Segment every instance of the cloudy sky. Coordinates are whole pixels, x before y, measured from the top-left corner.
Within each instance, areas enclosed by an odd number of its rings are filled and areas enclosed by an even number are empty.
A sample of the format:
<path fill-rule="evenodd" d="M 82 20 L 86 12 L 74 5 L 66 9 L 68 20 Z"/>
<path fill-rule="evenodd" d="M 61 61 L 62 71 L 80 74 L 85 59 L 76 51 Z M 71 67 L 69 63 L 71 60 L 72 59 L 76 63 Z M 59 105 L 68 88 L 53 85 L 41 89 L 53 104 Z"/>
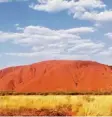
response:
<path fill-rule="evenodd" d="M 91 60 L 106 64 L 112 65 L 112 0 L 20 0 L 0 0 L 0 69 L 5 67 L 19 65 L 34 63 L 40 61 L 52 59 L 60 59 Z"/>

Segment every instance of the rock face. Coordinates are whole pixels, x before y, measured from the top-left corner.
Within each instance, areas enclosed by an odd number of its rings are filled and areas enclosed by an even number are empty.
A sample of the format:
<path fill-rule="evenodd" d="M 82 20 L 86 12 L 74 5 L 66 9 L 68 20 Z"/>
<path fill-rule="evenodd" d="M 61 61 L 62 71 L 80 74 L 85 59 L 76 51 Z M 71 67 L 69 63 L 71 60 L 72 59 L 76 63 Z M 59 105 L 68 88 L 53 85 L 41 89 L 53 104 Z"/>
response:
<path fill-rule="evenodd" d="M 62 60 L 51 60 L 49 61 L 45 61 L 30 65 L 14 67 L 7 68 L 2 70 L 0 70 L 0 91 L 7 91 L 26 92 L 43 92 L 66 91 L 97 91 L 101 90 L 106 91 L 112 91 L 112 67 L 95 62 L 89 61 L 82 61 Z"/>

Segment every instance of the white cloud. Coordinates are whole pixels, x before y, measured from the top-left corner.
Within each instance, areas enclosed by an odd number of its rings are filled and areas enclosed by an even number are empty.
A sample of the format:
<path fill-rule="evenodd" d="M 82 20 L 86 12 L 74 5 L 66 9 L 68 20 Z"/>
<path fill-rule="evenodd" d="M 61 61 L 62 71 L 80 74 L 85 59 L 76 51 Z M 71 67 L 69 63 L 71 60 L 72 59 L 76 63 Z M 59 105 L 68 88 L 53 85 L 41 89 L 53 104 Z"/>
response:
<path fill-rule="evenodd" d="M 65 29 L 55 30 L 49 28 L 37 26 L 28 26 L 22 29 L 21 32 L 13 33 L 15 32 L 2 32 L 1 30 L 0 37 L 0 42 L 2 43 L 8 41 L 12 42 L 13 44 L 26 45 L 30 47 L 31 48 L 31 52 L 29 54 L 28 52 L 22 53 L 24 52 L 18 53 L 6 53 L 6 55 L 24 57 L 36 57 L 41 54 L 45 55 L 47 52 L 48 56 L 50 54 L 54 57 L 59 57 L 57 58 L 64 57 L 73 56 L 74 59 L 75 55 L 79 56 L 84 55 L 89 56 L 89 54 L 94 54 L 100 51 L 104 48 L 105 44 L 101 42 L 97 42 L 90 40 L 92 39 L 87 39 L 81 38 L 80 34 L 91 33 L 92 33 L 96 30 L 92 27 L 82 27 L 69 29 L 63 30 Z M 49 57 L 51 57 L 50 55 Z"/>
<path fill-rule="evenodd" d="M 106 36 L 110 39 L 112 39 L 112 33 L 106 33 L 105 36 Z"/>
<path fill-rule="evenodd" d="M 106 6 L 102 1 L 98 0 L 77 0 L 79 1 L 73 0 L 68 0 L 70 1 L 66 0 L 38 0 L 38 3 L 36 5 L 32 4 L 34 5 L 30 5 L 30 9 L 31 8 L 35 10 L 50 12 L 55 12 L 65 10 L 69 10 L 75 8 L 78 10 L 82 9 L 82 10 L 86 8 L 88 9 L 95 8 L 104 8 Z"/>
<path fill-rule="evenodd" d="M 15 27 L 17 32 L 8 32 L 0 31 L 0 43 L 10 43 L 20 45 L 22 45 L 24 49 L 27 45 L 28 51 L 27 49 L 23 51 L 22 50 L 17 52 L 16 49 L 12 52 L 7 52 L 3 55 L 7 57 L 6 58 L 10 57 L 14 58 L 14 60 L 18 59 L 20 57 L 26 57 L 25 60 L 29 60 L 27 59 L 34 60 L 35 57 L 37 61 L 55 59 L 73 59 L 90 60 L 94 60 L 94 57 L 97 56 L 97 61 L 100 57 L 100 60 L 105 57 L 110 58 L 112 57 L 112 47 L 109 47 L 109 45 L 101 39 L 101 42 L 97 41 L 94 41 L 93 37 L 92 38 L 83 38 L 88 36 L 87 34 L 93 33 L 97 30 L 94 27 L 95 27 L 98 27 L 97 28 L 101 26 L 102 22 L 107 21 L 112 21 L 112 10 L 107 9 L 106 5 L 100 0 L 38 0 L 37 4 L 31 4 L 29 7 L 35 10 L 47 12 L 51 13 L 55 12 L 66 11 L 71 15 L 72 15 L 74 19 L 87 20 L 94 21 L 95 23 L 93 27 L 78 27 L 69 29 L 62 29 L 56 30 L 45 27 L 38 26 L 34 26 L 20 27 L 20 25 L 15 23 Z M 108 33 L 104 35 L 108 37 L 108 38 L 112 39 L 112 33 Z M 0 0 L 0 2 L 8 2 L 8 0 Z M 105 61 L 109 62 L 107 58 Z M 83 34 L 83 37 L 81 37 L 81 34 Z M 86 36 L 84 36 L 85 33 L 87 35 Z M 1 55 L 0 55 L 1 58 L 3 56 Z M 89 37 L 91 37 L 91 35 L 89 35 Z M 111 64 L 112 62 L 112 61 L 110 61 Z"/>
<path fill-rule="evenodd" d="M 5 53 L 5 55 L 15 56 L 22 57 L 37 57 L 41 55 L 42 55 L 43 53 L 39 52 L 32 52 L 28 53 Z M 78 58 L 79 56 L 79 58 L 84 56 L 88 56 L 87 55 L 79 54 L 72 56 L 71 57 L 75 57 Z M 52 53 L 47 53 L 45 52 L 44 51 L 44 55 L 48 55 L 49 54 L 51 55 L 50 57 L 51 57 L 55 56 L 55 58 L 57 54 L 52 54 L 52 56 L 51 54 Z M 62 54 L 64 55 L 59 55 L 63 57 L 63 56 L 67 58 L 68 58 L 71 56 L 64 54 L 66 55 Z M 59 59 L 59 58 L 58 57 L 58 59 Z"/>
<path fill-rule="evenodd" d="M 41 0 L 39 0 L 39 4 L 35 5 L 33 5 L 33 4 L 29 6 L 31 8 L 35 10 L 44 11 L 51 12 L 55 12 L 65 10 L 71 8 L 73 5 L 74 1 L 70 1 L 58 0 L 45 0 L 47 1 L 44 0 L 44 2 Z"/>
<path fill-rule="evenodd" d="M 91 60 L 91 57 L 89 55 L 85 54 L 76 54 L 72 55 L 68 54 L 59 54 L 61 55 L 58 54 L 44 53 L 45 54 L 37 52 L 34 52 L 30 53 L 5 53 L 9 56 L 15 57 L 13 56 L 25 58 L 26 56 L 27 60 L 29 57 L 30 59 L 33 58 L 31 59 L 37 58 L 36 61 L 36 62 L 50 60 Z"/>
<path fill-rule="evenodd" d="M 13 41 L 13 43 L 20 44 L 25 44 L 32 45 L 39 44 L 48 43 L 45 41 L 49 41 L 53 42 L 64 39 L 65 40 L 69 39 L 70 38 L 74 39 L 76 38 L 80 38 L 77 34 L 76 36 L 76 32 L 78 34 L 84 33 L 88 33 L 96 31 L 95 30 L 94 28 L 90 27 L 86 27 L 74 28 L 66 30 L 53 30 L 45 27 L 35 26 L 28 26 L 24 28 L 23 27 L 21 31 L 23 32 L 12 33 L 14 32 L 4 32 L 0 31 L 0 42 L 4 42 L 8 40 Z"/>
<path fill-rule="evenodd" d="M 38 56 L 39 53 L 37 52 L 33 52 L 31 53 L 5 53 L 5 55 L 15 56 L 24 57 L 31 57 Z"/>
<path fill-rule="evenodd" d="M 90 60 L 97 60 L 100 58 L 101 62 L 104 63 L 102 62 L 112 63 L 112 61 L 108 60 L 109 59 L 104 60 L 103 58 L 107 57 L 112 57 L 112 48 L 110 47 L 107 48 L 108 45 L 101 40 L 101 42 L 96 40 L 96 41 L 89 38 L 82 38 L 80 34 L 84 33 L 83 34 L 83 36 L 91 33 L 97 33 L 93 32 L 96 30 L 92 27 L 82 27 L 69 29 L 63 30 L 65 29 L 55 30 L 49 28 L 38 26 L 28 26 L 23 28 L 22 29 L 21 31 L 16 30 L 18 31 L 16 32 L 6 32 L 0 31 L 0 43 L 5 43 L 9 42 L 14 44 L 21 45 L 22 45 L 24 49 L 25 47 L 29 49 L 27 50 L 26 48 L 23 52 L 22 50 L 17 52 L 15 48 L 13 52 L 5 52 L 4 55 L 7 58 L 14 58 L 14 61 L 20 58 L 21 62 L 19 62 L 20 64 L 27 63 L 32 60 L 38 61 L 46 60 L 59 59 L 71 59 Z"/>
<path fill-rule="evenodd" d="M 28 0 L 0 0 L 0 3 L 9 2 L 15 2 L 24 1 L 22 2 L 26 1 L 30 1 Z"/>
<path fill-rule="evenodd" d="M 94 32 L 96 30 L 92 27 L 81 27 L 79 28 L 74 28 L 66 30 L 59 30 L 59 32 L 63 32 L 62 33 L 64 32 L 69 33 L 83 33 Z"/>
<path fill-rule="evenodd" d="M 18 25 L 20 24 L 15 24 L 16 27 L 20 26 Z"/>
<path fill-rule="evenodd" d="M 98 28 L 103 26 L 100 24 L 102 23 L 95 23 L 94 26 Z"/>
<path fill-rule="evenodd" d="M 78 45 L 74 46 L 76 47 L 70 48 L 69 52 L 70 50 L 70 52 L 74 51 L 72 52 L 80 50 L 79 54 L 80 53 L 85 54 L 92 54 L 96 53 L 100 51 L 104 48 L 104 43 L 94 43 L 89 40 L 88 41 L 88 42 Z"/>
<path fill-rule="evenodd" d="M 100 21 L 112 21 L 112 12 L 110 9 L 109 11 L 107 10 L 100 12 L 93 11 L 95 12 L 85 12 L 81 14 L 77 14 L 79 15 L 75 14 L 74 17 L 75 18 L 87 20 Z"/>
<path fill-rule="evenodd" d="M 2 2 L 9 2 L 9 0 L 0 0 L 0 4 Z"/>
<path fill-rule="evenodd" d="M 18 38 L 18 39 L 22 38 L 23 35 L 20 33 L 7 32 L 0 31 L 0 36 L 1 34 L 0 41 L 1 42 L 5 42 L 9 40 L 14 40 L 12 39 Z"/>
<path fill-rule="evenodd" d="M 112 57 L 112 47 L 110 47 L 106 49 L 105 50 L 100 52 L 99 55 L 105 56 L 108 57 Z"/>
<path fill-rule="evenodd" d="M 77 0 L 79 1 L 75 0 L 68 0 L 70 1 L 66 0 L 38 0 L 37 4 L 30 5 L 30 9 L 31 8 L 35 10 L 43 11 L 48 12 L 57 12 L 65 10 L 68 10 L 69 14 L 72 14 L 74 19 L 87 20 L 100 22 L 101 21 L 112 21 L 112 10 L 106 9 L 106 4 L 104 4 L 102 0 Z M 98 10 L 99 8 L 100 10 L 100 11 Z"/>

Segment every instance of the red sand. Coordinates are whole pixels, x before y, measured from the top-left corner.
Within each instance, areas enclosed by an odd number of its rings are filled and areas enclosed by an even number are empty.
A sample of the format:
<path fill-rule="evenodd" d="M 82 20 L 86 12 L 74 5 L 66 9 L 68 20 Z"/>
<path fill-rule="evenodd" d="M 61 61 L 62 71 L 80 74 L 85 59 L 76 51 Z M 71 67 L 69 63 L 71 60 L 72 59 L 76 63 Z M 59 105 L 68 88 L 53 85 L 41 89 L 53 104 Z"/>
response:
<path fill-rule="evenodd" d="M 50 61 L 45 61 L 30 65 L 25 66 L 13 67 L 0 70 L 0 91 L 13 91 L 11 90 L 18 92 L 43 92 L 50 91 L 48 92 L 59 91 L 97 91 L 101 90 L 106 91 L 112 91 L 112 67 L 95 62 L 89 61 L 82 61 L 62 60 L 52 60 Z"/>
<path fill-rule="evenodd" d="M 77 114 L 72 112 L 72 111 L 73 110 L 65 107 L 64 107 L 57 109 L 58 108 L 54 109 L 46 109 L 44 108 L 39 110 L 35 109 L 30 109 L 22 108 L 15 110 L 17 109 L 0 109 L 0 116 L 70 116 L 75 115 Z"/>

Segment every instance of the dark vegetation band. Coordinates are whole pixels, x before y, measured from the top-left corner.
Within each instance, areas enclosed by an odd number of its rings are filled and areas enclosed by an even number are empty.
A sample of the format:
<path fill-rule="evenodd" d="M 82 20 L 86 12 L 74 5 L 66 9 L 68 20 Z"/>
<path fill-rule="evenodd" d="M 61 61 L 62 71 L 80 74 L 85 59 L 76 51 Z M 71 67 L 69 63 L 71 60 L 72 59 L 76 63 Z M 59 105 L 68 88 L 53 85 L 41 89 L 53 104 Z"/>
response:
<path fill-rule="evenodd" d="M 84 92 L 77 92 L 73 91 L 69 92 L 71 91 L 67 92 L 63 91 L 57 92 L 21 92 L 7 91 L 1 91 L 0 94 L 0 96 L 7 95 L 45 95 L 43 96 L 48 95 L 112 95 L 112 91 L 106 92 L 108 91 L 95 91 L 91 92 L 93 91 L 89 92 L 85 91 L 86 92 L 82 91 Z"/>

